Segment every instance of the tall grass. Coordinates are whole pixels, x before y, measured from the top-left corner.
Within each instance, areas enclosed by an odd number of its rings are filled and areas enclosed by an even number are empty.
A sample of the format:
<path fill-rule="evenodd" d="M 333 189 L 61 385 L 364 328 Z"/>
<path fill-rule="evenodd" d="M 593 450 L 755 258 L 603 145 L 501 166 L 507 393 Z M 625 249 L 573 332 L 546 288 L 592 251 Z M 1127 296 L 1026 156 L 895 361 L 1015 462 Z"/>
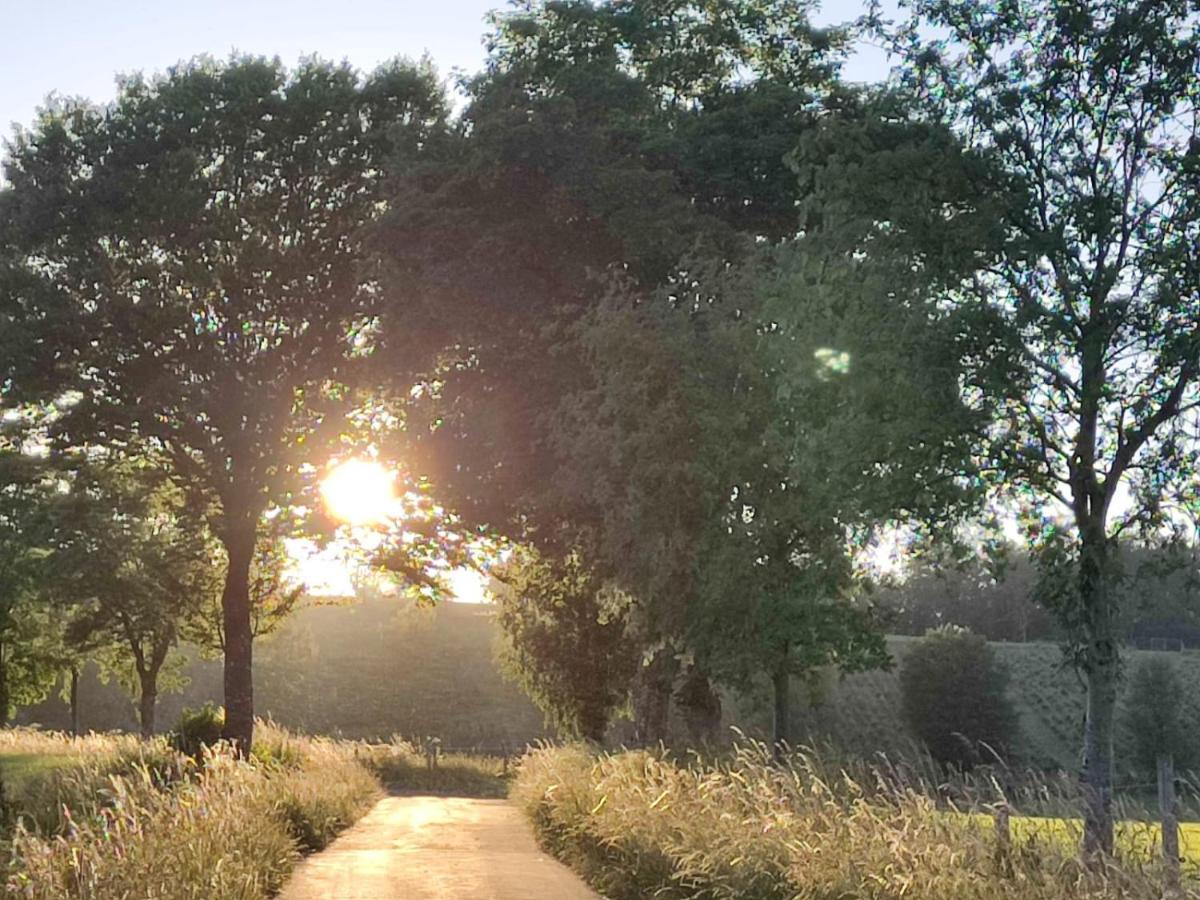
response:
<path fill-rule="evenodd" d="M 11 804 L 13 819 L 6 883 L 8 895 L 49 900 L 117 898 L 235 900 L 268 898 L 278 889 L 300 852 L 323 848 L 336 833 L 357 819 L 377 798 L 382 790 L 376 776 L 356 758 L 354 746 L 328 740 L 295 737 L 269 726 L 259 726 L 259 740 L 249 761 L 236 760 L 227 749 L 216 748 L 198 762 L 173 751 L 163 741 L 134 746 L 122 738 L 94 737 L 73 764 L 55 768 L 27 781 Z M 44 741 L 43 752 L 52 752 L 55 738 L 31 737 L 24 746 Z M 69 739 L 60 738 L 59 749 L 65 749 Z"/>
<path fill-rule="evenodd" d="M 388 744 L 356 744 L 356 754 L 361 761 L 373 770 L 384 784 L 392 790 L 446 795 L 499 798 L 507 795 L 511 768 L 503 758 L 456 752 L 439 754 L 435 766 L 431 766 L 424 752 L 414 743 L 394 736 Z"/>
<path fill-rule="evenodd" d="M 996 839 L 981 806 L 963 807 L 951 791 L 928 790 L 920 777 L 910 779 L 899 766 L 838 766 L 811 754 L 796 753 L 784 765 L 774 765 L 761 745 L 745 744 L 726 760 L 710 764 L 676 762 L 661 753 L 635 751 L 596 756 L 579 747 L 539 749 L 521 760 L 512 795 L 530 817 L 542 842 L 612 900 L 651 897 L 707 900 L 825 898 L 1030 900 L 1161 897 L 1161 883 L 1151 861 L 1091 870 L 1080 865 L 1071 842 L 1017 834 L 1006 851 Z"/>

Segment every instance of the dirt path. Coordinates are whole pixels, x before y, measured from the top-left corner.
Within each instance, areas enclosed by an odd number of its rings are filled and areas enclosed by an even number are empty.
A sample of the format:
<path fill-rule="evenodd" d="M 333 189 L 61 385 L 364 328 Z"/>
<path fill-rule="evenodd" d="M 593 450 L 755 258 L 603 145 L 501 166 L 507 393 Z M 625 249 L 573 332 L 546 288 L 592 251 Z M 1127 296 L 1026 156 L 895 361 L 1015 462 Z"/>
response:
<path fill-rule="evenodd" d="M 487 900 L 593 900 L 597 897 L 567 868 L 540 851 L 519 811 L 505 801 L 423 796 L 389 796 L 325 850 L 302 861 L 286 885 L 279 900 Z"/>

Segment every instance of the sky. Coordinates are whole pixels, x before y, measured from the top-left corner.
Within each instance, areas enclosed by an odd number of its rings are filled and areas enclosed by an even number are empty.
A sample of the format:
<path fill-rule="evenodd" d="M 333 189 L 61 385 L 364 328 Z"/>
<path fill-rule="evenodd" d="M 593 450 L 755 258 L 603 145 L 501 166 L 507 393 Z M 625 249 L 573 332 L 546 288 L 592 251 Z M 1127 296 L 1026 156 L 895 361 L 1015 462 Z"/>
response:
<path fill-rule="evenodd" d="M 507 8 L 504 0 L 343 0 L 207 0 L 204 4 L 174 0 L 0 0 L 0 134 L 10 135 L 12 122 L 28 125 L 49 92 L 106 102 L 114 96 L 117 73 L 160 71 L 181 60 L 205 53 L 222 58 L 233 51 L 280 57 L 287 64 L 311 54 L 369 69 L 398 55 L 416 59 L 428 53 L 445 79 L 456 70 L 474 72 L 484 59 L 485 17 L 490 10 Z M 864 47 L 849 64 L 846 75 L 853 80 L 873 80 L 886 74 L 886 65 L 880 52 Z M 861 0 L 828 0 L 816 21 L 825 24 L 853 19 L 863 11 Z"/>

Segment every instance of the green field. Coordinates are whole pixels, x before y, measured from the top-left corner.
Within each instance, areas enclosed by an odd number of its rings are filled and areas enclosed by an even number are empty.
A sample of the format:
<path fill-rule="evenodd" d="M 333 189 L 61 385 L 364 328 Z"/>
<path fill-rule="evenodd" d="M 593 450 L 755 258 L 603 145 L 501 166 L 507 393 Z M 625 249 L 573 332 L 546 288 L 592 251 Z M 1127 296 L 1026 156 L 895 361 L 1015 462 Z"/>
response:
<path fill-rule="evenodd" d="M 1040 768 L 1074 771 L 1078 766 L 1085 707 L 1084 686 L 1074 672 L 1061 666 L 1062 655 L 1057 645 L 1046 643 L 997 643 L 992 645 L 1011 673 L 1010 694 L 1019 715 L 1020 739 L 1017 748 L 1020 763 Z M 814 692 L 797 688 L 793 716 L 807 739 L 827 737 L 850 750 L 899 754 L 911 749 L 912 740 L 902 718 L 898 667 L 906 648 L 915 638 L 892 636 L 888 645 L 897 664 L 892 671 L 877 671 L 824 680 Z M 754 702 L 742 704 L 728 719 L 728 724 L 738 724 L 760 737 L 769 731 L 769 707 L 765 693 Z M 1200 697 L 1200 652 L 1170 653 L 1186 683 L 1193 686 L 1190 696 Z M 1151 651 L 1130 651 L 1125 659 L 1131 667 L 1144 657 L 1158 655 Z M 1118 736 L 1118 758 L 1127 758 L 1124 735 Z"/>
<path fill-rule="evenodd" d="M 1051 845 L 1068 854 L 1080 844 L 1083 826 L 1080 819 L 1027 816 L 1014 816 L 1010 821 L 1010 834 L 1015 846 L 1020 847 Z M 1158 823 L 1124 820 L 1116 822 L 1116 853 L 1128 862 L 1139 865 L 1149 864 L 1161 856 L 1161 827 Z M 1194 878 L 1200 876 L 1200 822 L 1182 822 L 1179 827 L 1180 847 L 1185 873 Z M 981 814 L 971 814 L 972 821 L 986 834 L 994 828 L 992 817 Z"/>

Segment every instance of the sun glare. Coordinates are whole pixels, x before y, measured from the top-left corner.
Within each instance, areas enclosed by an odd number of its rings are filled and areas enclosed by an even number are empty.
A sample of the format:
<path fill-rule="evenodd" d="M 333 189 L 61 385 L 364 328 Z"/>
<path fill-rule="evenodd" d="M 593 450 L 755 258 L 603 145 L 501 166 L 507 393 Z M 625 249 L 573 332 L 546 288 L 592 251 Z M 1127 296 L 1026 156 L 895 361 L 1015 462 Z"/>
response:
<path fill-rule="evenodd" d="M 351 459 L 337 464 L 332 468 L 321 483 L 321 491 L 325 504 L 331 515 L 352 525 L 375 525 L 384 523 L 395 516 L 397 502 L 394 483 L 394 474 L 378 463 L 359 459 Z"/>

